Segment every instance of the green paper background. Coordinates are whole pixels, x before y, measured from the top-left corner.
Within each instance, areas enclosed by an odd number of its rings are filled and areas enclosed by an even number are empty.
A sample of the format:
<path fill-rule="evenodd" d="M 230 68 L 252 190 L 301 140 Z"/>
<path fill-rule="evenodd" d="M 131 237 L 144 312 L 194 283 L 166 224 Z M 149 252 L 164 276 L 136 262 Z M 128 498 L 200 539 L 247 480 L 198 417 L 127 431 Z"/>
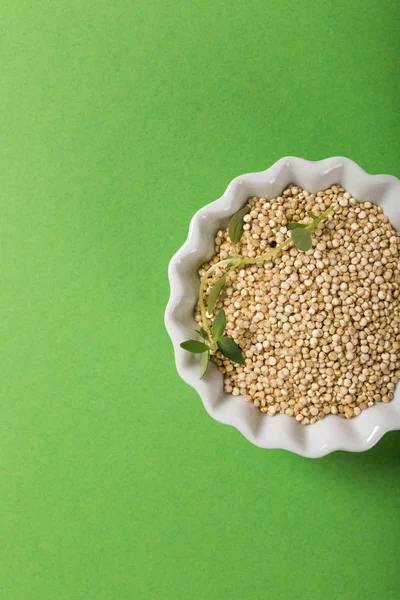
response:
<path fill-rule="evenodd" d="M 264 451 L 252 446 L 237 431 L 209 419 L 196 393 L 179 379 L 162 317 L 168 296 L 167 262 L 186 238 L 189 220 L 198 208 L 220 196 L 231 179 L 239 174 L 264 169 L 286 154 L 315 159 L 347 154 L 370 172 L 400 174 L 399 3 L 392 0 L 299 0 L 249 0 L 245 3 L 210 0 L 2 0 L 0 7 L 1 96 L 0 129 L 1 362 L 0 391 L 0 600 L 281 600 L 391 600 L 399 597 L 400 432 L 389 433 L 374 449 L 362 455 L 339 453 L 314 461 L 281 451 Z"/>

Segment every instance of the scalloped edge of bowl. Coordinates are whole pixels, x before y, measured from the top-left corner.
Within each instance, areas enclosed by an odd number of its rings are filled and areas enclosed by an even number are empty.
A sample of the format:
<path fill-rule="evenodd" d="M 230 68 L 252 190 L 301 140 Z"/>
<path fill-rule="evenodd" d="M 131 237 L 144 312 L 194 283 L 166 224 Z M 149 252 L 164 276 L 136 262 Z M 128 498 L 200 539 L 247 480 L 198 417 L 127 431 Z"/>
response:
<path fill-rule="evenodd" d="M 241 175 L 232 180 L 221 197 L 197 211 L 190 221 L 188 238 L 171 259 L 168 269 L 170 296 L 165 312 L 165 326 L 173 344 L 177 371 L 181 378 L 198 392 L 206 410 L 215 420 L 234 427 L 256 446 L 271 449 L 284 449 L 305 457 L 317 458 L 338 450 L 361 452 L 373 447 L 387 431 L 400 429 L 400 386 L 396 385 L 395 398 L 388 404 L 379 403 L 352 419 L 341 419 L 331 414 L 315 424 L 306 427 L 286 415 L 268 416 L 262 413 L 250 403 L 245 402 L 241 396 L 235 397 L 223 391 L 223 375 L 211 364 L 205 380 L 198 380 L 199 362 L 179 347 L 180 342 L 193 332 L 195 323 L 193 313 L 197 297 L 198 281 L 197 268 L 215 253 L 214 238 L 217 230 L 227 225 L 230 216 L 251 196 L 274 197 L 292 182 L 310 191 L 318 191 L 336 183 L 340 184 L 357 199 L 374 202 L 382 206 L 396 230 L 400 230 L 400 180 L 391 175 L 370 175 L 353 161 L 344 157 L 333 157 L 318 161 L 309 161 L 301 158 L 288 156 L 281 159 L 264 171 Z"/>

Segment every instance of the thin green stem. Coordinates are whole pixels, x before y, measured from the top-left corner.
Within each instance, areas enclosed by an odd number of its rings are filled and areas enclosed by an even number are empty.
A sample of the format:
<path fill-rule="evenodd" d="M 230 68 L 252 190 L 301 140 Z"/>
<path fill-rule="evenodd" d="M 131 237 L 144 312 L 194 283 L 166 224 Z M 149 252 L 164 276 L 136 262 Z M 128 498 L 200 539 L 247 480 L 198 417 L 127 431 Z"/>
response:
<path fill-rule="evenodd" d="M 249 259 L 243 259 L 242 264 L 256 264 L 260 262 L 264 262 L 268 261 L 273 258 L 276 254 L 285 249 L 294 243 L 291 237 L 275 248 L 269 251 L 265 254 L 258 257 L 253 258 Z M 325 210 L 322 214 L 306 226 L 306 230 L 307 229 L 312 232 L 318 225 L 322 220 L 324 220 L 333 209 L 332 205 L 329 208 Z"/>
<path fill-rule="evenodd" d="M 204 300 L 204 291 L 206 283 L 208 279 L 216 269 L 233 262 L 231 257 L 218 262 L 211 266 L 206 272 L 201 279 L 199 289 L 199 302 L 203 326 L 209 337 L 213 347 L 215 345 L 212 337 L 212 333 L 208 321 L 206 314 L 206 310 Z M 216 347 L 215 347 L 210 348 L 215 351 Z"/>
<path fill-rule="evenodd" d="M 313 231 L 319 224 L 322 221 L 332 212 L 333 208 L 333 206 L 329 206 L 325 211 L 310 223 L 307 227 L 310 231 Z"/>
<path fill-rule="evenodd" d="M 289 238 L 281 244 L 272 249 L 265 254 L 254 258 L 243 259 L 243 264 L 247 265 L 250 264 L 255 264 L 268 261 L 274 257 L 275 255 L 289 246 L 294 242 Z"/>

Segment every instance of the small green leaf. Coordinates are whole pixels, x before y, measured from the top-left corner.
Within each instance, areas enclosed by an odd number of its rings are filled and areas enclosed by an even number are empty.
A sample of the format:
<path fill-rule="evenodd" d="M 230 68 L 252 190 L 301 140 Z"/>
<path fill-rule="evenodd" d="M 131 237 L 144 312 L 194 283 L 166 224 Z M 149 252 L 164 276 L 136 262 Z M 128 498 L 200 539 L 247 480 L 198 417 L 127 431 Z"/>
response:
<path fill-rule="evenodd" d="M 216 282 L 212 288 L 210 293 L 208 297 L 208 303 L 207 310 L 209 315 L 211 315 L 213 311 L 214 307 L 223 288 L 225 284 L 226 278 L 226 274 L 216 281 Z"/>
<path fill-rule="evenodd" d="M 202 342 L 195 340 L 188 340 L 186 341 L 181 343 L 180 346 L 183 349 L 192 353 L 201 353 L 205 352 L 209 350 L 208 346 Z"/>
<path fill-rule="evenodd" d="M 290 222 L 286 224 L 286 228 L 289 230 L 294 230 L 300 228 L 306 228 L 307 226 L 307 224 L 300 223 L 296 222 Z"/>
<path fill-rule="evenodd" d="M 203 379 L 207 371 L 209 362 L 210 353 L 208 352 L 206 353 L 202 353 L 200 357 L 200 365 L 201 369 L 200 374 L 200 379 Z"/>
<path fill-rule="evenodd" d="M 209 339 L 207 332 L 202 328 L 201 329 L 197 329 L 195 330 L 204 340 L 208 341 Z"/>
<path fill-rule="evenodd" d="M 307 229 L 303 229 L 297 228 L 293 230 L 292 235 L 291 236 L 295 246 L 302 251 L 307 251 L 311 249 L 312 245 L 312 241 L 311 232 Z"/>
<path fill-rule="evenodd" d="M 245 361 L 240 348 L 231 338 L 224 336 L 218 341 L 218 345 L 219 349 L 224 356 L 229 359 L 239 364 L 244 365 Z"/>
<path fill-rule="evenodd" d="M 213 325 L 213 337 L 215 341 L 218 341 L 221 337 L 225 329 L 226 323 L 226 315 L 224 309 L 220 309 L 215 318 Z"/>
<path fill-rule="evenodd" d="M 246 205 L 234 214 L 231 218 L 229 223 L 228 232 L 229 237 L 233 245 L 235 245 L 239 242 L 241 237 L 243 233 L 243 224 L 244 226 L 243 218 L 250 210 L 250 206 L 246 204 Z"/>
<path fill-rule="evenodd" d="M 308 216 L 314 220 L 318 217 L 310 211 L 306 211 Z"/>

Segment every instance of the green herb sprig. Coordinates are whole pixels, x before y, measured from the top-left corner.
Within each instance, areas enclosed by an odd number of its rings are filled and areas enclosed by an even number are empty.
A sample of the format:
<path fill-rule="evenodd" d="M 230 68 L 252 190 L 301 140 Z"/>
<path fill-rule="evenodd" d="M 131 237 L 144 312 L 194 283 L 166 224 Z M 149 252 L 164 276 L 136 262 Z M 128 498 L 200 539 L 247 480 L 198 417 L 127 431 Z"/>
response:
<path fill-rule="evenodd" d="M 263 255 L 253 258 L 242 257 L 236 249 L 243 233 L 244 217 L 250 210 L 250 206 L 247 204 L 231 217 L 228 229 L 228 235 L 235 248 L 236 255 L 220 261 L 209 268 L 200 280 L 199 293 L 199 304 L 203 327 L 195 331 L 203 340 L 188 340 L 179 344 L 183 349 L 191 353 L 200 354 L 201 371 L 200 378 L 202 379 L 206 374 L 211 354 L 218 350 L 228 359 L 244 366 L 245 362 L 241 349 L 231 338 L 223 335 L 226 327 L 226 315 L 224 309 L 220 309 L 211 324 L 214 309 L 220 295 L 226 284 L 227 277 L 231 271 L 239 267 L 269 261 L 280 252 L 293 244 L 301 251 L 309 251 L 312 246 L 312 233 L 316 228 L 329 214 L 333 210 L 332 206 L 328 207 L 319 217 L 308 211 L 307 215 L 312 219 L 312 223 L 289 222 L 286 226 L 288 230 L 292 232 L 290 237 L 282 243 L 271 249 Z M 207 281 L 214 271 L 222 267 L 226 270 L 213 285 L 207 298 L 207 310 L 205 302 L 205 288 Z"/>

